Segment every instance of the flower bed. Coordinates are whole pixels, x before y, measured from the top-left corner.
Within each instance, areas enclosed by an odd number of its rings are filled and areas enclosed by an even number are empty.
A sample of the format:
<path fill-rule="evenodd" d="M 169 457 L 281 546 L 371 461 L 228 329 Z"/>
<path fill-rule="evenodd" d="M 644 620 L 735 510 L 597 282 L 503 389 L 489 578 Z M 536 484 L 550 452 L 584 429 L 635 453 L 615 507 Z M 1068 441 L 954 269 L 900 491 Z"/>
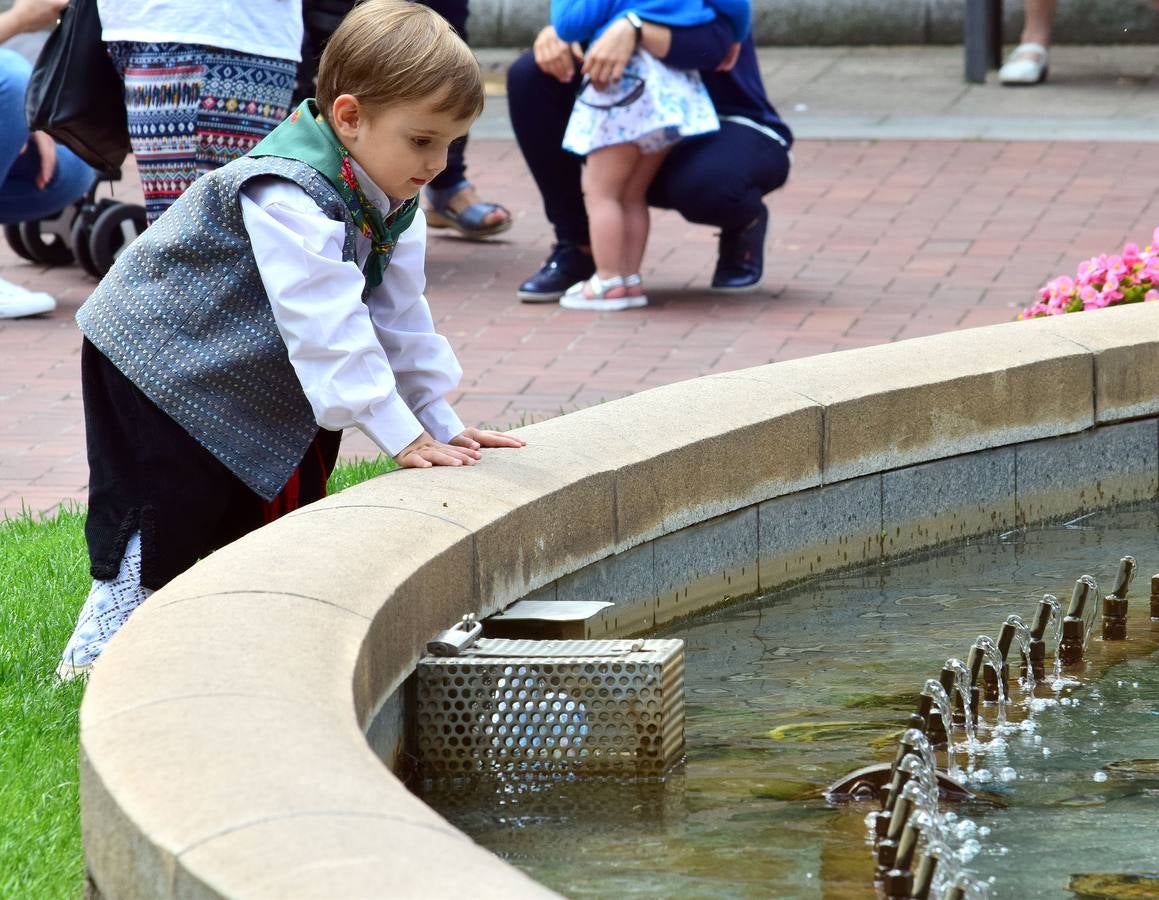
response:
<path fill-rule="evenodd" d="M 1019 319 L 1035 318 L 1129 303 L 1159 301 L 1159 228 L 1155 228 L 1150 245 L 1141 250 L 1135 243 L 1127 243 L 1120 254 L 1094 257 L 1079 264 L 1075 278 L 1060 276 L 1050 281 L 1040 289 L 1038 302 L 1019 314 Z"/>

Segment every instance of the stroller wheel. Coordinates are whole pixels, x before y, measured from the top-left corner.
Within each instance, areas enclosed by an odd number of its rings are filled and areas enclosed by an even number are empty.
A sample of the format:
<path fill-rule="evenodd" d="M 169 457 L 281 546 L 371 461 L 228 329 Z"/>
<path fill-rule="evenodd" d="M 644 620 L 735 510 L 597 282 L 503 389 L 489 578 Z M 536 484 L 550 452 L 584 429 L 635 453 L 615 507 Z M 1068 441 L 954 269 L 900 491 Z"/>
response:
<path fill-rule="evenodd" d="M 13 251 L 21 258 L 30 261 L 35 261 L 22 239 L 20 235 L 20 227 L 18 223 L 4 225 L 4 234 L 7 241 Z"/>
<path fill-rule="evenodd" d="M 72 224 L 78 213 L 77 206 L 71 205 L 54 216 L 44 219 L 20 223 L 18 227 L 20 237 L 32 260 L 43 265 L 52 266 L 59 266 L 71 263 L 75 257 L 69 245 L 69 237 Z"/>
<path fill-rule="evenodd" d="M 89 253 L 94 266 L 102 275 L 108 272 L 123 249 L 146 229 L 146 214 L 143 207 L 132 204 L 118 203 L 106 208 L 98 214 L 93 224 L 88 244 Z"/>
<path fill-rule="evenodd" d="M 77 262 L 86 273 L 96 278 L 100 278 L 103 273 L 97 269 L 92 259 L 89 249 L 89 241 L 96 212 L 95 206 L 86 205 L 75 218 L 71 230 L 71 242 Z"/>

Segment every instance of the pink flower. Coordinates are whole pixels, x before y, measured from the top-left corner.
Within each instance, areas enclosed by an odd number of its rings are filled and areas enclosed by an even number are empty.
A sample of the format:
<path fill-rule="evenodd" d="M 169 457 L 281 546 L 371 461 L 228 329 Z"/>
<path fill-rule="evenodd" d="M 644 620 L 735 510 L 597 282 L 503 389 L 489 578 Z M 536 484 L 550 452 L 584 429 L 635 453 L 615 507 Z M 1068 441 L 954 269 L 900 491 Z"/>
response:
<path fill-rule="evenodd" d="M 1090 285 L 1085 285 L 1078 290 L 1078 297 L 1083 301 L 1083 308 L 1099 308 L 1099 291 Z"/>
<path fill-rule="evenodd" d="M 1100 254 L 1083 261 L 1077 267 L 1076 277 L 1061 276 L 1048 280 L 1037 292 L 1037 301 L 1018 315 L 1019 319 L 1035 318 L 1048 315 L 1056 315 L 1088 309 L 1104 308 L 1115 304 L 1159 301 L 1159 226 L 1153 231 L 1152 244 L 1141 250 L 1135 242 L 1129 242 L 1124 245 L 1121 255 Z"/>
<path fill-rule="evenodd" d="M 1101 281 L 1105 272 L 1105 267 L 1101 266 L 1097 258 L 1092 258 L 1079 264 L 1077 271 L 1077 280 L 1080 285 L 1090 284 L 1094 281 Z"/>

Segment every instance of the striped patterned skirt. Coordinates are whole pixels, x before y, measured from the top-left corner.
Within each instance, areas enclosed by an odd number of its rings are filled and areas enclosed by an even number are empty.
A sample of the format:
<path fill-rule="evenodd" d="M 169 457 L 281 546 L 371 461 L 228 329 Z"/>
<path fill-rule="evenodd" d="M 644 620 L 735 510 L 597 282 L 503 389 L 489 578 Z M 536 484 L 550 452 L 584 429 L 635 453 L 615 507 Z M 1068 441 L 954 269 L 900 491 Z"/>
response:
<path fill-rule="evenodd" d="M 197 177 L 245 154 L 289 114 L 297 63 L 287 60 L 252 55 L 218 48 L 172 43 L 111 42 L 108 50 L 125 81 L 125 99 L 131 143 L 144 191 L 148 221 L 152 223 Z"/>

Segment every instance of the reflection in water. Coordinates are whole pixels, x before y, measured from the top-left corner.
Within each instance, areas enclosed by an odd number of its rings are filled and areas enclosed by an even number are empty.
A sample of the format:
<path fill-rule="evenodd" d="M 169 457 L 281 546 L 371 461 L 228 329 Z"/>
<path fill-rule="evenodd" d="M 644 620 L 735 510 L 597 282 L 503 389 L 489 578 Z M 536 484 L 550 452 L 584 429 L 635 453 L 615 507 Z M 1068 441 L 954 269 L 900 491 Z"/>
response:
<path fill-rule="evenodd" d="M 425 798 L 477 841 L 569 897 L 872 897 L 873 860 L 866 842 L 866 803 L 832 808 L 819 797 L 824 787 L 859 766 L 891 761 L 900 735 L 924 685 L 948 658 L 965 656 L 977 634 L 995 634 L 1011 613 L 1030 621 L 1044 593 L 1065 594 L 1083 572 L 1110 586 L 1123 553 L 1135 554 L 1145 574 L 1159 569 L 1159 510 L 1149 507 L 1086 516 L 1080 526 L 1033 530 L 815 582 L 662 633 L 687 640 L 687 762 L 662 782 L 625 783 L 564 780 L 532 785 L 459 782 L 424 786 Z M 1012 673 L 1011 730 L 974 762 L 959 754 L 972 784 L 1001 797 L 1008 808 L 979 805 L 957 808 L 956 830 L 977 843 L 972 869 L 992 879 L 992 898 L 1064 897 L 1072 874 L 1154 871 L 1159 862 L 1159 718 L 1159 678 L 1146 597 L 1137 588 L 1130 599 L 1127 642 L 1103 643 L 1096 628 L 1082 663 L 1055 679 L 1048 668 L 1029 709 Z M 993 726 L 998 710 L 989 707 L 982 717 Z"/>

